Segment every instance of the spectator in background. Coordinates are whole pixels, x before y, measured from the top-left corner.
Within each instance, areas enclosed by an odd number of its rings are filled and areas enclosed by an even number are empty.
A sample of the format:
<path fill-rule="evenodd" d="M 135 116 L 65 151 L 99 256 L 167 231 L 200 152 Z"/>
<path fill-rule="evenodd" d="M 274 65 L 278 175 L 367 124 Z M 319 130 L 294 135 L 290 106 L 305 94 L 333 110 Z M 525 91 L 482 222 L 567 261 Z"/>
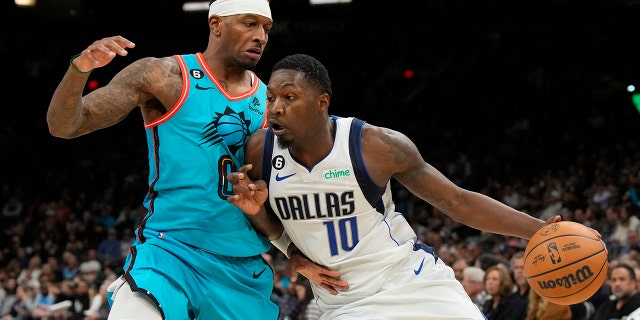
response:
<path fill-rule="evenodd" d="M 39 281 L 31 280 L 24 284 L 20 284 L 17 289 L 17 298 L 15 302 L 12 307 L 12 311 L 10 312 L 10 316 L 6 316 L 1 320 L 9 319 L 9 320 L 13 319 L 22 320 L 31 318 L 33 311 L 38 307 L 37 297 L 39 290 Z"/>
<path fill-rule="evenodd" d="M 63 279 L 71 279 L 76 276 L 79 270 L 79 261 L 77 255 L 69 251 L 64 251 L 62 257 L 62 275 Z"/>
<path fill-rule="evenodd" d="M 440 257 L 447 265 L 451 265 L 456 262 L 456 258 L 451 245 L 443 242 L 443 243 L 436 248 L 438 248 L 437 253 L 438 257 Z"/>
<path fill-rule="evenodd" d="M 456 245 L 456 253 L 457 259 L 464 259 L 471 265 L 477 265 L 479 256 L 483 253 L 479 243 L 479 237 L 474 236 L 470 236 L 465 238 Z"/>
<path fill-rule="evenodd" d="M 12 308 L 16 302 L 18 298 L 17 293 L 18 284 L 15 278 L 9 277 L 3 281 L 3 288 L 5 293 L 0 302 L 0 319 L 5 319 L 1 318 L 8 315 L 12 312 Z"/>
<path fill-rule="evenodd" d="M 638 190 L 640 183 L 640 178 L 637 174 L 632 172 L 628 172 L 627 177 L 627 188 L 623 195 L 623 201 L 629 201 L 635 210 L 640 209 L 640 195 Z"/>
<path fill-rule="evenodd" d="M 106 279 L 99 287 L 98 293 L 94 295 L 91 299 L 91 303 L 88 309 L 83 311 L 84 316 L 83 320 L 106 320 L 108 316 L 109 310 L 109 306 L 106 293 L 108 285 L 114 280 L 112 279 Z"/>
<path fill-rule="evenodd" d="M 619 205 L 617 205 L 613 208 L 617 208 L 619 218 L 617 220 L 613 232 L 609 238 L 610 241 L 617 250 L 617 254 L 627 253 L 630 247 L 628 242 L 630 233 L 633 235 L 634 232 L 637 235 L 638 228 L 640 227 L 640 219 L 636 216 L 630 214 L 630 203 L 624 202 Z"/>
<path fill-rule="evenodd" d="M 525 320 L 572 320 L 572 313 L 570 305 L 560 305 L 549 301 L 543 298 L 533 290 L 530 290 L 528 296 L 528 305 L 527 314 Z"/>
<path fill-rule="evenodd" d="M 523 206 L 521 200 L 521 196 L 519 192 L 515 187 L 510 184 L 506 184 L 504 187 L 501 199 L 501 201 L 509 206 L 519 210 L 521 210 Z"/>
<path fill-rule="evenodd" d="M 538 214 L 538 218 L 543 219 L 543 220 L 556 215 L 561 215 L 565 209 L 562 200 L 562 196 L 560 191 L 556 190 L 553 190 L 548 193 L 547 198 L 546 204 Z"/>
<path fill-rule="evenodd" d="M 23 203 L 18 195 L 12 195 L 7 202 L 3 205 L 2 210 L 2 219 L 7 225 L 11 225 L 21 218 L 23 211 L 23 207 L 24 207 Z"/>
<path fill-rule="evenodd" d="M 116 219 L 114 216 L 113 210 L 113 206 L 110 204 L 106 204 L 101 207 L 99 211 L 99 215 L 96 219 L 97 223 L 102 225 L 104 228 L 108 230 L 112 228 L 115 228 L 116 224 Z"/>
<path fill-rule="evenodd" d="M 478 267 L 473 266 L 469 266 L 464 269 L 463 274 L 462 280 L 461 282 L 463 286 L 465 291 L 469 296 L 475 305 L 481 310 L 483 310 L 485 303 L 491 298 L 484 289 L 484 283 L 485 271 Z"/>
<path fill-rule="evenodd" d="M 45 282 L 41 283 L 37 282 L 39 283 L 38 290 L 39 290 L 35 297 L 36 306 L 31 312 L 30 317 L 34 319 L 39 319 L 43 318 L 49 314 L 49 307 L 53 305 L 55 301 L 55 297 L 50 291 L 50 284 Z"/>
<path fill-rule="evenodd" d="M 599 220 L 596 226 L 597 230 L 601 231 L 602 239 L 606 245 L 609 252 L 609 255 L 614 257 L 620 254 L 622 245 L 620 244 L 619 239 L 614 238 L 613 236 L 615 232 L 618 227 L 620 218 L 620 208 L 616 205 L 609 205 L 604 210 L 604 217 Z"/>
<path fill-rule="evenodd" d="M 98 260 L 104 263 L 110 263 L 113 261 L 125 261 L 122 258 L 122 243 L 117 237 L 117 232 L 115 228 L 109 228 L 107 231 L 107 237 L 100 241 L 98 246 L 97 253 Z"/>
<path fill-rule="evenodd" d="M 475 266 L 479 267 L 484 270 L 488 270 L 489 267 L 493 266 L 497 266 L 503 269 L 508 273 L 510 272 L 510 265 L 509 261 L 500 255 L 491 253 L 482 253 L 476 261 Z"/>
<path fill-rule="evenodd" d="M 17 279 L 19 283 L 24 283 L 28 282 L 32 280 L 38 281 L 41 273 L 41 258 L 38 256 L 30 256 L 27 268 L 22 269 Z"/>
<path fill-rule="evenodd" d="M 42 282 L 54 283 L 60 280 L 60 278 L 51 265 L 48 262 L 43 264 L 42 265 L 40 269 L 41 270 L 40 274 L 38 278 L 39 281 Z"/>
<path fill-rule="evenodd" d="M 526 305 L 528 305 L 530 298 L 529 292 L 531 291 L 527 278 L 524 272 L 524 262 L 525 260 L 524 251 L 517 251 L 512 257 L 510 262 L 511 272 L 516 286 L 515 295 L 520 301 Z"/>
<path fill-rule="evenodd" d="M 638 292 L 635 271 L 631 266 L 623 263 L 617 263 L 611 267 L 608 280 L 613 299 L 605 302 L 597 306 L 595 312 L 590 320 L 600 320 L 621 319 L 640 307 L 640 295 Z"/>
<path fill-rule="evenodd" d="M 615 194 L 614 192 L 615 188 L 612 188 L 609 183 L 599 180 L 597 180 L 594 185 L 592 189 L 588 190 L 588 193 L 590 193 L 590 202 L 599 206 L 604 209 L 610 204 L 609 201 Z"/>
<path fill-rule="evenodd" d="M 502 267 L 495 265 L 487 268 L 484 279 L 484 287 L 486 292 L 491 298 L 486 301 L 482 310 L 488 320 L 520 320 L 524 319 L 527 310 L 527 306 L 513 294 L 514 285 L 509 272 Z"/>
<path fill-rule="evenodd" d="M 453 262 L 452 267 L 456 279 L 460 281 L 462 281 L 463 277 L 463 273 L 466 268 L 469 267 L 469 263 L 464 259 L 462 258 L 458 258 Z"/>
<path fill-rule="evenodd" d="M 587 210 L 585 210 L 581 208 L 576 208 L 573 213 L 573 221 L 584 225 L 592 228 L 595 221 L 595 218 L 590 214 L 588 214 Z M 589 211 L 589 213 L 591 213 L 594 211 Z"/>
<path fill-rule="evenodd" d="M 69 318 L 69 320 L 83 320 L 85 316 L 84 311 L 89 309 L 91 305 L 91 297 L 93 293 L 90 284 L 86 281 L 80 277 L 74 277 L 75 288 L 72 292 L 71 300 L 73 303 L 71 310 L 72 315 Z"/>
<path fill-rule="evenodd" d="M 302 281 L 291 282 L 288 277 L 281 280 L 287 280 L 282 286 L 282 294 L 277 301 L 280 308 L 280 314 L 277 320 L 296 320 L 299 316 L 308 302 L 305 298 L 307 294 L 307 289 Z"/>
<path fill-rule="evenodd" d="M 88 251 L 85 260 L 80 264 L 78 269 L 79 271 L 78 276 L 90 284 L 90 286 L 94 288 L 98 288 L 102 282 L 104 278 L 102 274 L 102 263 L 97 260 L 95 248 Z"/>

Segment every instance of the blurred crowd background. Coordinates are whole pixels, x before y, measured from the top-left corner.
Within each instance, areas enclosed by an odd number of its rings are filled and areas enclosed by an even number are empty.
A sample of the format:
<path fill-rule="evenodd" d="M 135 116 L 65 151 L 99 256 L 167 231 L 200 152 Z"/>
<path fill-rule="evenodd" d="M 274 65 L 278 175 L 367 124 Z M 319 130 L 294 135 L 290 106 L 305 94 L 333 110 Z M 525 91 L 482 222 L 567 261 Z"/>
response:
<path fill-rule="evenodd" d="M 351 4 L 312 7 L 301 0 L 271 0 L 275 23 L 267 48 L 256 72 L 266 81 L 273 63 L 289 53 L 308 53 L 320 59 L 331 73 L 334 89 L 331 112 L 337 115 L 359 117 L 374 124 L 402 131 L 416 142 L 425 159 L 462 187 L 485 194 L 542 219 L 554 214 L 598 229 L 607 244 L 611 261 L 623 261 L 638 266 L 640 201 L 637 190 L 640 179 L 639 113 L 626 86 L 640 83 L 639 50 L 635 42 L 640 5 L 635 1 L 481 1 L 455 0 L 355 1 Z M 146 211 L 140 206 L 146 191 L 147 159 L 141 116 L 135 111 L 119 125 L 71 141 L 54 138 L 48 134 L 45 118 L 50 96 L 67 68 L 70 58 L 98 38 L 119 34 L 137 43 L 128 56 L 92 73 L 91 78 L 97 86 L 104 84 L 123 66 L 144 56 L 161 56 L 202 51 L 206 46 L 208 31 L 205 12 L 183 13 L 181 1 L 39 1 L 37 8 L 19 8 L 7 1 L 0 6 L 0 54 L 6 79 L 0 87 L 4 101 L 0 118 L 0 282 L 0 318 L 9 313 L 21 320 L 52 317 L 27 300 L 41 299 L 47 305 L 71 300 L 72 305 L 57 305 L 66 313 L 56 315 L 61 319 L 104 319 L 109 306 L 100 303 L 105 284 L 122 272 L 120 268 L 135 228 Z M 444 260 L 453 265 L 457 260 L 487 269 L 498 263 L 509 264 L 513 254 L 527 246 L 522 239 L 486 234 L 457 223 L 398 186 L 394 191 L 397 209 L 406 215 L 421 241 L 433 246 Z M 285 258 L 275 250 L 268 254 L 279 274 L 273 293 L 294 311 L 289 318 L 305 319 L 303 309 L 310 297 L 308 287 L 288 283 Z"/>

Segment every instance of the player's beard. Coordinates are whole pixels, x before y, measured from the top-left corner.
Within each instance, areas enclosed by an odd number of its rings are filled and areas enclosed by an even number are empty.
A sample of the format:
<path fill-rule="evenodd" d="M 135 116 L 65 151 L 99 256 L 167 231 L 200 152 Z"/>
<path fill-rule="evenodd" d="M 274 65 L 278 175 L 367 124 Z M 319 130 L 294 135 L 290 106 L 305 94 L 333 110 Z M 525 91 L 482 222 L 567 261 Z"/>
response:
<path fill-rule="evenodd" d="M 280 148 L 287 149 L 293 144 L 293 141 L 289 140 L 285 140 L 279 137 L 277 137 L 277 142 Z"/>

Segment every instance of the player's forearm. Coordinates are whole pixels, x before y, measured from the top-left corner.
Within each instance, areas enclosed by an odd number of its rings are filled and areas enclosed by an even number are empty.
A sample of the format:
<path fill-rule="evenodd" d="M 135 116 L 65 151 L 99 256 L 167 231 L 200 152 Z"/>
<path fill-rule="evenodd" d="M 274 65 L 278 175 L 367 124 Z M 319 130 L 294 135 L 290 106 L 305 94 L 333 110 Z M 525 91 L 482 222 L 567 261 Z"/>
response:
<path fill-rule="evenodd" d="M 283 230 L 282 224 L 278 218 L 273 214 L 270 214 L 265 207 L 266 206 L 261 206 L 260 210 L 257 214 L 253 215 L 246 214 L 247 218 L 255 229 L 270 240 L 273 240 L 277 238 L 282 234 Z"/>
<path fill-rule="evenodd" d="M 496 200 L 481 194 L 468 191 L 469 193 L 465 196 L 468 200 L 462 202 L 461 206 L 455 210 L 463 214 L 456 215 L 464 218 L 456 220 L 474 228 L 494 233 L 513 236 L 528 240 L 535 232 L 544 226 L 546 222 L 537 218 L 531 216 L 526 213 L 516 210 Z"/>
<path fill-rule="evenodd" d="M 47 121 L 50 133 L 54 136 L 64 138 L 72 138 L 80 135 L 79 129 L 81 124 L 82 116 L 82 96 L 85 84 L 88 78 L 88 74 L 81 74 L 73 70 L 70 66 L 54 93 L 49 106 L 47 114 Z"/>

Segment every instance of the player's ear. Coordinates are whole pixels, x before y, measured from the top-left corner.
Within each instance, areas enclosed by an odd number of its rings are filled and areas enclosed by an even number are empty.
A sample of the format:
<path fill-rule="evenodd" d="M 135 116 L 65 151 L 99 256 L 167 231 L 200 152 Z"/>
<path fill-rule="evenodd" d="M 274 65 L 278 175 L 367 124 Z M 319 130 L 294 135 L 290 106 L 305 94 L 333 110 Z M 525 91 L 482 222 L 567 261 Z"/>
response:
<path fill-rule="evenodd" d="M 322 93 L 318 98 L 318 102 L 320 107 L 328 110 L 328 109 L 330 102 L 330 98 L 329 94 L 325 93 Z"/>
<path fill-rule="evenodd" d="M 214 14 L 210 16 L 208 20 L 210 29 L 214 34 L 219 35 L 221 31 L 221 27 L 220 27 L 223 20 L 220 16 Z"/>

